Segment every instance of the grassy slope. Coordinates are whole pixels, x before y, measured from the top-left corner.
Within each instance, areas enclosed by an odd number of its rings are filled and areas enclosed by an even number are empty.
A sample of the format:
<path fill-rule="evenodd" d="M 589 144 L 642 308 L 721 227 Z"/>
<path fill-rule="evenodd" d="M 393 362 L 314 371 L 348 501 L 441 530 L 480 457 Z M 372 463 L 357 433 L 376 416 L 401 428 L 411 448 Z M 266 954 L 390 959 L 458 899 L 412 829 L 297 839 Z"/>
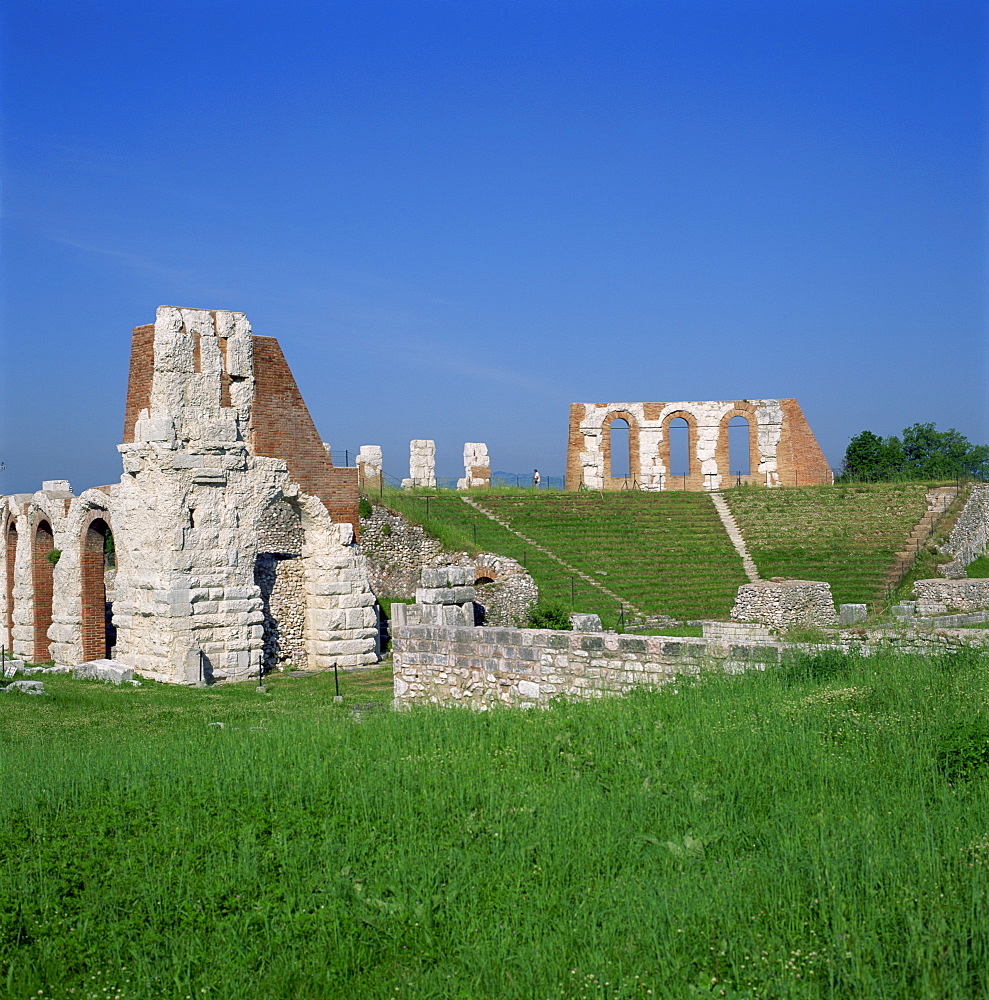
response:
<path fill-rule="evenodd" d="M 580 570 L 597 578 L 612 592 L 652 614 L 668 614 L 678 618 L 727 617 L 738 585 L 746 581 L 741 564 L 708 497 L 698 493 L 624 493 L 489 492 L 474 497 L 484 508 Z M 570 606 L 573 585 L 575 610 L 598 612 L 608 624 L 615 619 L 616 602 L 572 574 L 448 492 L 430 496 L 428 520 L 424 497 L 398 491 L 386 494 L 383 501 L 430 529 L 448 545 L 505 554 L 524 562 L 540 587 L 541 598 Z"/>
<path fill-rule="evenodd" d="M 46 681 L 53 698 L 0 695 L 0 978 L 9 996 L 62 1000 L 72 997 L 328 1000 L 356 997 L 462 1000 L 726 997 L 741 1000 L 980 997 L 989 993 L 989 775 L 944 775 L 938 763 L 955 742 L 987 757 L 989 672 L 975 656 L 936 663 L 889 658 L 684 682 L 676 688 L 528 713 L 421 710 L 350 717 L 349 700 L 388 696 L 380 675 L 342 676 L 346 703 L 333 704 L 333 678 L 273 679 L 268 696 L 243 685 L 201 691 L 153 685 L 116 689 L 56 676 Z"/>
<path fill-rule="evenodd" d="M 926 511 L 925 491 L 931 486 L 924 483 L 864 484 L 779 490 L 737 489 L 726 491 L 725 495 L 762 577 L 780 576 L 830 582 L 836 603 L 875 603 L 884 597 L 883 575 L 891 568 L 912 529 Z"/>

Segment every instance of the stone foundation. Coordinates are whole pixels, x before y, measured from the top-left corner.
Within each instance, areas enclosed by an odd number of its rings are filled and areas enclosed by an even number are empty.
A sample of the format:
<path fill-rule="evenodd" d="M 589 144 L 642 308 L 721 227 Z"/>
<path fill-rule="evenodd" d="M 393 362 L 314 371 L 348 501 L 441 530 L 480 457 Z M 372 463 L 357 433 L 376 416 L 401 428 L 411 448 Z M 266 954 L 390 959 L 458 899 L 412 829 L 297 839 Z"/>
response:
<path fill-rule="evenodd" d="M 915 581 L 912 591 L 917 599 L 916 613 L 920 615 L 939 614 L 952 611 L 970 612 L 989 608 L 989 579 L 932 579 Z"/>
<path fill-rule="evenodd" d="M 735 621 L 750 622 L 782 629 L 793 627 L 820 627 L 837 626 L 839 622 L 829 584 L 824 582 L 789 580 L 785 581 L 761 581 L 740 586 L 730 616 Z"/>

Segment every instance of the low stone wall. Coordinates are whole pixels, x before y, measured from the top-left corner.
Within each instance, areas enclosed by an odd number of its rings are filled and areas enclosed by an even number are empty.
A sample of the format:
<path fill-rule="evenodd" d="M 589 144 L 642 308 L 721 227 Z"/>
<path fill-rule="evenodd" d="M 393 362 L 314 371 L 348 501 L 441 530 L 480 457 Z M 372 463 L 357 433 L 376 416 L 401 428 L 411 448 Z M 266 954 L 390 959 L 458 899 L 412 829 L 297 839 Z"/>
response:
<path fill-rule="evenodd" d="M 839 625 L 839 620 L 831 593 L 830 584 L 823 582 L 796 580 L 754 582 L 740 586 L 731 613 L 732 620 L 760 624 L 777 628 L 786 628 L 792 626 L 827 627 Z"/>
<path fill-rule="evenodd" d="M 395 703 L 461 703 L 483 709 L 498 704 L 543 705 L 556 696 L 587 698 L 625 692 L 640 686 L 657 686 L 685 673 L 697 673 L 707 665 L 734 672 L 779 662 L 782 644 L 740 645 L 698 638 L 644 637 L 606 633 L 586 633 L 545 630 L 492 628 L 478 629 L 412 625 L 395 628 L 393 635 Z"/>
<path fill-rule="evenodd" d="M 407 625 L 393 629 L 395 707 L 426 703 L 466 705 L 483 710 L 497 705 L 546 706 L 553 697 L 588 698 L 625 693 L 636 687 L 663 685 L 682 675 L 697 675 L 703 668 L 733 673 L 775 665 L 792 652 L 818 653 L 830 650 L 867 655 L 887 651 L 933 655 L 974 647 L 989 651 L 989 630 L 919 630 L 915 629 L 845 630 L 828 644 L 794 644 L 775 641 L 732 641 L 726 638 L 679 638 L 521 629 L 450 628 L 441 626 Z"/>
<path fill-rule="evenodd" d="M 917 614 L 934 614 L 955 610 L 964 612 L 975 611 L 989 608 L 989 579 L 932 579 L 915 581 L 913 591 L 917 599 Z"/>

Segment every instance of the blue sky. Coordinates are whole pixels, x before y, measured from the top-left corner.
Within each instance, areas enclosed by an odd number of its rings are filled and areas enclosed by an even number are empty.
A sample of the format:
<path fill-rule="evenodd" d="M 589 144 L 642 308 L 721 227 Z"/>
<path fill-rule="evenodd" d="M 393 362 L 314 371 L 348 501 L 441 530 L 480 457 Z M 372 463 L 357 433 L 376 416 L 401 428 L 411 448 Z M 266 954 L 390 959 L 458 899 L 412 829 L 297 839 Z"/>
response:
<path fill-rule="evenodd" d="M 866 428 L 887 435 L 919 420 L 955 427 L 975 442 L 989 441 L 986 315 L 987 8 L 985 3 L 763 0 L 389 0 L 353 2 L 7 1 L 2 15 L 3 229 L 0 491 L 31 491 L 45 478 L 69 478 L 77 489 L 116 480 L 131 327 L 152 321 L 159 303 L 246 311 L 256 333 L 278 337 L 324 439 L 340 450 L 382 444 L 387 472 L 406 475 L 409 438 L 434 438 L 440 474 L 458 474 L 463 441 L 486 441 L 496 470 L 563 472 L 569 402 L 797 397 L 831 462 L 838 463 L 850 436 Z"/>

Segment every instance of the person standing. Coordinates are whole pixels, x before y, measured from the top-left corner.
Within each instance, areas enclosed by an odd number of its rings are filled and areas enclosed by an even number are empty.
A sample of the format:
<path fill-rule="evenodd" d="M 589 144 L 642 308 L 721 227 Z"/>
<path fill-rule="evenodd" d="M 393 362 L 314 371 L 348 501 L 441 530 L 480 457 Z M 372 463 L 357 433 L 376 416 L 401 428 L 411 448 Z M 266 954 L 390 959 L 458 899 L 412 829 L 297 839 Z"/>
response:
<path fill-rule="evenodd" d="M 540 476 L 538 469 L 535 469 L 533 475 L 533 482 L 534 488 L 538 489 L 541 481 Z"/>

